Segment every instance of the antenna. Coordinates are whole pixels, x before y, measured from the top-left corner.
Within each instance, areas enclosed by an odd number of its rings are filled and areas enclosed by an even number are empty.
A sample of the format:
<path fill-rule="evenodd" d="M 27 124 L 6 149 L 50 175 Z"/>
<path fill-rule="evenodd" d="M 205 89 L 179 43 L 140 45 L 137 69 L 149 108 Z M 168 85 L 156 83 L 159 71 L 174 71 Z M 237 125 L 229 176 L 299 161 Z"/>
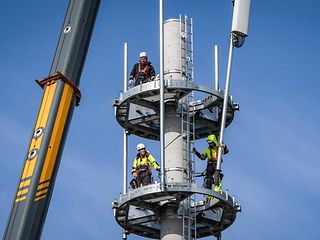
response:
<path fill-rule="evenodd" d="M 219 144 L 217 164 L 217 171 L 221 171 L 221 167 L 222 151 L 224 143 L 223 144 L 224 138 L 224 131 L 226 126 L 227 110 L 227 105 L 229 104 L 234 105 L 231 99 L 231 103 L 229 103 L 229 90 L 230 86 L 231 74 L 233 55 L 233 51 L 234 47 L 238 48 L 242 46 L 246 37 L 248 33 L 248 29 L 250 6 L 250 0 L 235 0 L 234 7 L 233 19 L 232 28 L 230 39 L 230 43 L 229 52 L 227 72 L 226 79 L 226 85 L 224 93 L 224 97 L 222 115 L 220 131 L 219 137 Z M 215 179 L 215 183 L 219 183 L 218 179 Z M 219 177 L 218 174 L 215 178 Z"/>
<path fill-rule="evenodd" d="M 232 24 L 232 28 L 231 32 L 233 33 L 233 46 L 239 48 L 240 46 L 241 48 L 244 43 L 245 39 L 248 35 L 249 16 L 250 12 L 251 0 L 235 0 L 234 3 L 234 7 Z"/>

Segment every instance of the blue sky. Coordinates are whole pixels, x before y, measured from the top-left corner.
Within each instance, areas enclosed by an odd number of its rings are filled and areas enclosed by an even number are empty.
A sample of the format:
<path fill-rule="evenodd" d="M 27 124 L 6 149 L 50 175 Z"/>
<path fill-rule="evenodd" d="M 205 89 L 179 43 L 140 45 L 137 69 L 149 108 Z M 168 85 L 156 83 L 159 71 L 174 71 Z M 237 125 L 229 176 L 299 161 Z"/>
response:
<path fill-rule="evenodd" d="M 241 106 L 232 124 L 226 131 L 225 141 L 231 152 L 226 156 L 222 167 L 225 174 L 224 185 L 242 205 L 243 212 L 239 214 L 234 225 L 223 233 L 223 239 L 265 240 L 270 239 L 318 239 L 320 234 L 319 214 L 320 150 L 318 96 L 320 86 L 319 41 L 320 4 L 317 0 L 295 1 L 252 1 L 249 35 L 243 48 L 235 50 L 231 83 L 231 93 Z M 147 51 L 156 69 L 159 70 L 158 1 L 110 1 L 104 0 L 101 4 L 80 85 L 83 97 L 79 107 L 75 109 L 42 237 L 46 240 L 61 239 L 121 239 L 121 229 L 114 221 L 111 203 L 122 191 L 122 130 L 113 116 L 112 100 L 119 96 L 123 80 L 123 44 L 126 40 L 129 45 L 129 66 L 134 64 L 140 51 Z M 33 80 L 48 76 L 67 6 L 67 1 L 38 1 L 2 1 L 0 9 L 0 27 L 1 31 L 0 48 L 1 91 L 0 98 L 0 233 L 3 233 L 15 192 L 43 92 Z M 209 1 L 174 0 L 165 2 L 165 18 L 178 18 L 180 13 L 194 18 L 194 42 L 195 80 L 200 84 L 208 86 L 213 85 L 213 44 L 220 45 L 220 78 L 225 78 L 232 10 L 230 1 Z M 130 165 L 135 152 L 136 143 L 143 141 L 159 160 L 159 143 L 130 136 Z M 197 149 L 205 148 L 205 142 L 201 140 L 196 142 Z M 129 239 L 143 239 L 131 234 Z M 198 169 L 204 166 L 198 162 Z"/>

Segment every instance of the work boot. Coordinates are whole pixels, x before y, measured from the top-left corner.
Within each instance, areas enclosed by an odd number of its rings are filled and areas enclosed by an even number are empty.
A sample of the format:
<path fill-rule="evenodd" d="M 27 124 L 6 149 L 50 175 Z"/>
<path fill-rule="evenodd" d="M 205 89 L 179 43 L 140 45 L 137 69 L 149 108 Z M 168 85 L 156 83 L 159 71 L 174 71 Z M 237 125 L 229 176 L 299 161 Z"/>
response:
<path fill-rule="evenodd" d="M 217 192 L 222 193 L 222 187 L 220 183 L 219 186 L 214 186 L 214 191 Z"/>
<path fill-rule="evenodd" d="M 214 197 L 207 195 L 205 197 L 205 202 L 210 202 Z"/>

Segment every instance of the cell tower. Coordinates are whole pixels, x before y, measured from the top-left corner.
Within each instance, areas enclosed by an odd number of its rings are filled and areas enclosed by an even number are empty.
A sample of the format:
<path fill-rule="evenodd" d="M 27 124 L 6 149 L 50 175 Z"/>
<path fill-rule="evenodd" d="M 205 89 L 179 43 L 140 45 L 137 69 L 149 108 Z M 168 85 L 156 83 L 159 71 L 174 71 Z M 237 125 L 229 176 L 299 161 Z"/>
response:
<path fill-rule="evenodd" d="M 118 200 L 113 201 L 114 216 L 117 222 L 124 230 L 122 239 L 127 239 L 127 234 L 135 234 L 149 238 L 168 240 L 196 239 L 211 236 L 221 239 L 221 232 L 233 224 L 236 218 L 236 214 L 241 210 L 240 206 L 228 192 L 217 192 L 197 185 L 195 179 L 195 162 L 194 155 L 191 150 L 195 140 L 207 137 L 210 132 L 219 136 L 219 148 L 217 170 L 221 172 L 221 156 L 224 132 L 224 128 L 230 125 L 234 117 L 234 113 L 240 106 L 229 97 L 229 88 L 232 58 L 234 47 L 241 47 L 247 34 L 250 6 L 250 0 L 234 0 L 234 13 L 230 43 L 230 49 L 225 91 L 219 90 L 217 77 L 215 89 L 199 85 L 195 81 L 193 71 L 193 21 L 187 17 L 163 21 L 163 5 L 160 1 L 160 78 L 131 88 L 127 90 L 127 43 L 125 47 L 124 90 L 114 102 L 115 115 L 118 122 L 124 129 L 124 189 Z M 127 189 L 127 139 L 129 134 L 133 134 L 143 138 L 160 141 L 161 149 L 161 181 L 134 189 Z M 205 98 L 198 100 L 194 99 L 195 93 L 200 93 Z M 197 201 L 205 196 L 212 196 L 210 201 Z"/>

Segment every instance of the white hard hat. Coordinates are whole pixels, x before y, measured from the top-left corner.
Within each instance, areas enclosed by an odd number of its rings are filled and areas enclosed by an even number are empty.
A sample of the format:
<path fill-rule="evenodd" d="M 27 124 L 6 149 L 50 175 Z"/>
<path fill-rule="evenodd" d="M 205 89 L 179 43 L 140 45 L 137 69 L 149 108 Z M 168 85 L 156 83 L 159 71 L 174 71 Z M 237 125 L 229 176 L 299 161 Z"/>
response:
<path fill-rule="evenodd" d="M 143 57 L 148 57 L 146 52 L 140 52 L 140 58 Z"/>
<path fill-rule="evenodd" d="M 139 143 L 137 146 L 137 149 L 138 151 L 142 149 L 145 149 L 145 145 L 143 143 Z"/>

